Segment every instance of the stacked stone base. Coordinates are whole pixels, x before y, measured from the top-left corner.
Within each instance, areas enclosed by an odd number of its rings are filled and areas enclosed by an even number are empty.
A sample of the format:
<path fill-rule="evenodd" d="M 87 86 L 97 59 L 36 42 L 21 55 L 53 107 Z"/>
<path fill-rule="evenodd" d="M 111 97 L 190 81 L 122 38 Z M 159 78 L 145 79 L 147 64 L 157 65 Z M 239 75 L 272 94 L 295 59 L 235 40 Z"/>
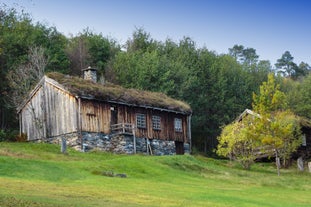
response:
<path fill-rule="evenodd" d="M 113 135 L 108 135 L 101 133 L 92 133 L 82 132 L 82 140 L 78 138 L 78 133 L 73 133 L 67 134 L 59 137 L 51 138 L 47 140 L 50 143 L 60 144 L 62 139 L 66 139 L 67 145 L 76 149 L 84 152 L 92 150 L 97 150 L 111 152 L 119 154 L 132 154 L 139 153 L 143 154 L 162 155 L 172 155 L 176 154 L 176 149 L 174 141 L 160 140 L 156 139 L 136 138 L 136 153 L 135 150 L 134 143 L 134 139 L 132 135 L 121 134 Z M 185 143 L 184 146 L 185 153 L 190 153 L 190 147 L 188 143 Z"/>

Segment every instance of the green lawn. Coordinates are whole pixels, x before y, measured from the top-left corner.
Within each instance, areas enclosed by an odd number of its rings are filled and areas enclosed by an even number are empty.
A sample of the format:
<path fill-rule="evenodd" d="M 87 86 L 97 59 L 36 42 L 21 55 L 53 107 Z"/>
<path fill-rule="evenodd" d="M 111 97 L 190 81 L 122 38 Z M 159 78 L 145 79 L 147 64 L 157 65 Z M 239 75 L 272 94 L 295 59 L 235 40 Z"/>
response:
<path fill-rule="evenodd" d="M 311 206 L 310 192 L 311 188 L 311 173 L 305 172 L 297 172 L 296 168 L 281 171 L 281 175 L 279 178 L 272 163 L 258 163 L 249 171 L 242 170 L 237 164 L 224 160 L 217 160 L 200 156 L 162 156 L 120 155 L 98 152 L 81 153 L 70 149 L 67 155 L 60 154 L 60 147 L 55 145 L 27 143 L 0 143 L 0 207 L 5 206 L 188 206 L 283 206 Z M 120 173 L 127 174 L 126 178 L 106 176 L 112 172 L 115 174 Z"/>

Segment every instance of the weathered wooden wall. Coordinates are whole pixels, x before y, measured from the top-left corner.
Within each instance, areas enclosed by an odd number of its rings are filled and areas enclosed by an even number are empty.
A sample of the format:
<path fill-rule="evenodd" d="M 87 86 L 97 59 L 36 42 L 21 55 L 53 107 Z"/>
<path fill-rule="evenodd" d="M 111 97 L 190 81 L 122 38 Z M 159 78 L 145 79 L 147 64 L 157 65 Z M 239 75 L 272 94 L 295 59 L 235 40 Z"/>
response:
<path fill-rule="evenodd" d="M 165 112 L 165 111 L 154 110 L 147 108 L 131 107 L 124 105 L 118 105 L 118 123 L 131 123 L 136 125 L 136 113 L 146 114 L 146 129 L 136 128 L 136 137 L 143 137 L 151 139 L 156 139 L 176 141 L 189 142 L 187 135 L 187 115 L 181 115 L 181 114 Z M 154 130 L 152 127 L 152 115 L 156 115 L 161 117 L 161 130 Z M 178 118 L 182 119 L 182 132 L 175 132 L 174 125 L 174 118 Z"/>
<path fill-rule="evenodd" d="M 21 132 L 27 134 L 28 140 L 33 140 L 57 136 L 68 133 L 77 132 L 78 128 L 78 116 L 77 101 L 75 97 L 71 95 L 62 88 L 54 84 L 50 80 L 43 79 L 31 93 L 31 97 L 25 105 L 20 112 L 20 122 Z"/>
<path fill-rule="evenodd" d="M 106 134 L 110 134 L 110 104 L 103 102 L 88 100 L 82 100 L 81 103 L 81 113 L 82 131 L 93 132 L 102 132 Z"/>
<path fill-rule="evenodd" d="M 298 156 L 303 156 L 305 159 L 310 158 L 311 158 L 311 128 L 307 127 L 302 127 L 302 133 L 305 134 L 306 138 L 306 146 L 302 146 L 302 145 L 298 148 L 297 152 Z"/>
<path fill-rule="evenodd" d="M 133 123 L 136 127 L 136 113 L 146 114 L 146 129 L 136 128 L 136 137 L 184 142 L 189 142 L 188 131 L 188 123 L 187 115 L 171 112 L 156 110 L 151 109 L 153 108 L 134 107 L 122 104 L 112 103 L 105 102 L 76 97 L 71 94 L 59 84 L 51 79 L 47 78 L 41 82 L 33 92 L 31 97 L 22 109 L 20 114 L 21 122 L 21 132 L 27 133 L 29 140 L 39 139 L 47 137 L 48 138 L 70 133 L 82 131 L 89 132 L 101 132 L 109 135 L 111 131 L 111 121 L 118 123 Z M 161 129 L 157 130 L 152 128 L 152 116 L 154 115 L 161 117 Z M 178 118 L 182 120 L 182 132 L 176 132 L 174 126 L 174 118 Z M 117 114 L 114 119 L 112 114 Z"/>
<path fill-rule="evenodd" d="M 32 97 L 25 105 L 24 107 L 21 111 L 19 117 L 20 115 L 20 122 L 21 132 L 27 134 L 28 140 L 32 140 L 44 138 L 46 135 L 46 130 L 44 122 L 44 109 L 43 111 L 44 104 L 43 106 L 44 93 L 42 85 L 39 85 L 33 92 Z"/>
<path fill-rule="evenodd" d="M 110 104 L 110 103 L 91 100 L 81 100 L 81 107 L 82 131 L 95 132 L 101 132 L 109 134 L 111 130 L 110 128 L 111 120 L 111 109 L 117 111 L 117 123 L 133 123 L 136 127 L 136 113 L 146 114 L 146 122 L 147 126 L 146 129 L 136 128 L 135 133 L 137 137 L 142 137 L 152 139 L 170 140 L 173 141 L 189 142 L 187 135 L 187 116 L 175 113 L 163 112 L 157 110 L 153 110 L 148 108 L 133 107 L 125 105 L 115 104 Z M 152 127 L 152 115 L 156 115 L 161 117 L 161 130 L 154 130 Z M 175 132 L 174 125 L 174 118 L 178 118 L 182 119 L 182 132 Z"/>
<path fill-rule="evenodd" d="M 78 128 L 78 106 L 77 99 L 72 95 L 60 88 L 54 85 L 47 83 L 45 87 L 46 107 L 46 117 L 47 133 L 48 137 L 58 136 L 64 134 L 75 132 L 77 132 Z"/>

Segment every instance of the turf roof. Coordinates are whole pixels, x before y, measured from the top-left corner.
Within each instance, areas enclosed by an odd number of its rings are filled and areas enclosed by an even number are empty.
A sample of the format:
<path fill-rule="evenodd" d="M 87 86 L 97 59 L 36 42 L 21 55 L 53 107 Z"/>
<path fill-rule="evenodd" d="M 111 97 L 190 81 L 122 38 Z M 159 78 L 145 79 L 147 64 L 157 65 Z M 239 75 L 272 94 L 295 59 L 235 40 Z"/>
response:
<path fill-rule="evenodd" d="M 190 107 L 187 103 L 171 98 L 166 95 L 162 93 L 155 92 L 145 91 L 134 89 L 127 89 L 120 86 L 109 83 L 104 85 L 92 82 L 78 77 L 65 75 L 57 72 L 54 72 L 46 74 L 49 78 L 53 79 L 65 87 L 69 91 L 73 94 L 78 96 L 107 101 L 111 101 L 146 107 L 160 108 L 189 114 L 192 112 Z"/>

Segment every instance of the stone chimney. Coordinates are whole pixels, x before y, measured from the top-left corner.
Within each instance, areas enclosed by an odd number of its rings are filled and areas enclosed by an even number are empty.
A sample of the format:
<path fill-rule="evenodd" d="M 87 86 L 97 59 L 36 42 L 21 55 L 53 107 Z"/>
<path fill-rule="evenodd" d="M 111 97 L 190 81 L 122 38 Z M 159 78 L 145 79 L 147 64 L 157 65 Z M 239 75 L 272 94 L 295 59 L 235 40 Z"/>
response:
<path fill-rule="evenodd" d="M 93 68 L 90 65 L 88 68 L 82 69 L 83 75 L 83 79 L 88 80 L 90 80 L 95 83 L 97 82 L 97 69 Z"/>

